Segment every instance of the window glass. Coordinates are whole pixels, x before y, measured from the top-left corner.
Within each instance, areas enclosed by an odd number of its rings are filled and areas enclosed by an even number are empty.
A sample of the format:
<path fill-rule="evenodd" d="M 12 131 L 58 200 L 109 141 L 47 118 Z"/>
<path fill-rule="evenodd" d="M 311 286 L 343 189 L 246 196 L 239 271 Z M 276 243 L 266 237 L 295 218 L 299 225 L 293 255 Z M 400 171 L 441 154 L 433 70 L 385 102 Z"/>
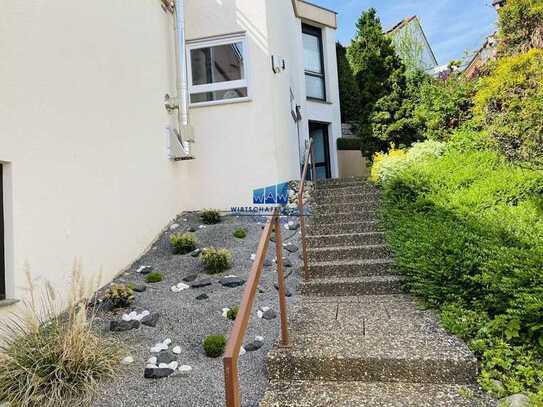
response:
<path fill-rule="evenodd" d="M 305 74 L 306 89 L 307 97 L 312 98 L 325 100 L 325 87 L 324 78 L 322 77 Z"/>
<path fill-rule="evenodd" d="M 200 85 L 231 81 L 241 80 L 245 77 L 243 55 L 243 42 L 237 42 L 235 43 L 191 50 L 192 85 Z"/>
<path fill-rule="evenodd" d="M 237 89 L 232 89 L 215 91 L 211 92 L 193 93 L 190 97 L 191 103 L 199 103 L 216 101 L 234 99 L 239 98 L 248 97 L 247 88 L 239 88 Z"/>
<path fill-rule="evenodd" d="M 305 70 L 318 73 L 322 73 L 321 50 L 320 39 L 316 36 L 304 33 L 303 36 L 304 58 L 304 64 Z"/>

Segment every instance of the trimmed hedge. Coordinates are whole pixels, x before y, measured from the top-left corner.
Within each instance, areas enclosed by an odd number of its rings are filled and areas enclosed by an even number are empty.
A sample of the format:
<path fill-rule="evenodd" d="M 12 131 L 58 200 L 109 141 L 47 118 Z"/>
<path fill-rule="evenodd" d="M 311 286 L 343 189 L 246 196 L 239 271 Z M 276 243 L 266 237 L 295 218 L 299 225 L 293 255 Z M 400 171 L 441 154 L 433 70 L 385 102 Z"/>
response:
<path fill-rule="evenodd" d="M 338 138 L 337 141 L 337 149 L 341 151 L 353 151 L 360 150 L 361 148 L 361 140 L 358 138 Z"/>

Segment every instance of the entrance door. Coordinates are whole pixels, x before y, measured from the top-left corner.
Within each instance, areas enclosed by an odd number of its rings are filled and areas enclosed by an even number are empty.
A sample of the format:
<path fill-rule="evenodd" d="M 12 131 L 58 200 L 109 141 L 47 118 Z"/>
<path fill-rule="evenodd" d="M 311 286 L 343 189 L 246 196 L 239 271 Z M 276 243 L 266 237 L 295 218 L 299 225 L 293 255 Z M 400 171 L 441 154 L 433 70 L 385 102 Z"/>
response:
<path fill-rule="evenodd" d="M 309 122 L 309 133 L 310 137 L 313 141 L 314 156 L 316 169 L 317 179 L 324 179 L 331 178 L 330 153 L 329 145 L 328 124 L 315 122 Z"/>
<path fill-rule="evenodd" d="M 4 224 L 4 205 L 3 198 L 4 194 L 3 181 L 3 167 L 0 163 L 0 300 L 6 300 L 6 291 L 5 268 L 5 246 L 4 241 L 5 237 Z"/>

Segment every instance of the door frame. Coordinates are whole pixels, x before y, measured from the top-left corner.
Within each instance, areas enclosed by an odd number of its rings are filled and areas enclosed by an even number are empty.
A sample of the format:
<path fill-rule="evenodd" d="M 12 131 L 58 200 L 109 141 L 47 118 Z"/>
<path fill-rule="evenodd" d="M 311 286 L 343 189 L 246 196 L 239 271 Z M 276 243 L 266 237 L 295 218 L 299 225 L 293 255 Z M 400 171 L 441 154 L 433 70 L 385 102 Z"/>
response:
<path fill-rule="evenodd" d="M 5 233 L 4 210 L 4 181 L 3 177 L 4 173 L 4 167 L 2 163 L 0 163 L 0 301 L 7 299 L 6 280 L 6 272 L 5 239 L 6 233 Z"/>
<path fill-rule="evenodd" d="M 308 121 L 309 133 L 309 137 L 311 137 L 312 130 L 323 129 L 323 142 L 324 146 L 325 162 L 323 163 L 316 164 L 316 167 L 326 167 L 326 179 L 332 178 L 331 164 L 329 131 L 330 123 L 323 122 L 310 120 Z"/>

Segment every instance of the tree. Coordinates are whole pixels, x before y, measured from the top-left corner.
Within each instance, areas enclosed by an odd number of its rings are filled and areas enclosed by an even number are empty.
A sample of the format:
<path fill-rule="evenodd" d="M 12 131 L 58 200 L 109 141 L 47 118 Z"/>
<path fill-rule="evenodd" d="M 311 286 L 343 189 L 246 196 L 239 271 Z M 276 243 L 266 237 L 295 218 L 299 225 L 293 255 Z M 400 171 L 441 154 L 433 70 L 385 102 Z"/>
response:
<path fill-rule="evenodd" d="M 384 96 L 392 92 L 398 77 L 402 75 L 404 68 L 400 58 L 396 53 L 390 38 L 384 35 L 381 23 L 374 8 L 370 9 L 361 15 L 357 23 L 357 32 L 347 52 L 347 56 L 353 70 L 354 76 L 360 92 L 360 110 L 358 122 L 363 154 L 370 159 L 386 141 L 374 138 L 372 120 L 377 102 Z"/>
<path fill-rule="evenodd" d="M 360 114 L 360 95 L 357 83 L 356 83 L 351 66 L 347 58 L 347 50 L 338 41 L 336 44 L 336 49 L 338 69 L 339 86 L 341 110 L 341 119 L 343 123 L 358 121 Z"/>
<path fill-rule="evenodd" d="M 499 30 L 498 37 L 499 39 L 498 52 L 500 56 L 509 56 L 528 51 L 533 48 L 543 48 L 543 0 L 508 0 L 503 7 L 499 11 Z"/>

